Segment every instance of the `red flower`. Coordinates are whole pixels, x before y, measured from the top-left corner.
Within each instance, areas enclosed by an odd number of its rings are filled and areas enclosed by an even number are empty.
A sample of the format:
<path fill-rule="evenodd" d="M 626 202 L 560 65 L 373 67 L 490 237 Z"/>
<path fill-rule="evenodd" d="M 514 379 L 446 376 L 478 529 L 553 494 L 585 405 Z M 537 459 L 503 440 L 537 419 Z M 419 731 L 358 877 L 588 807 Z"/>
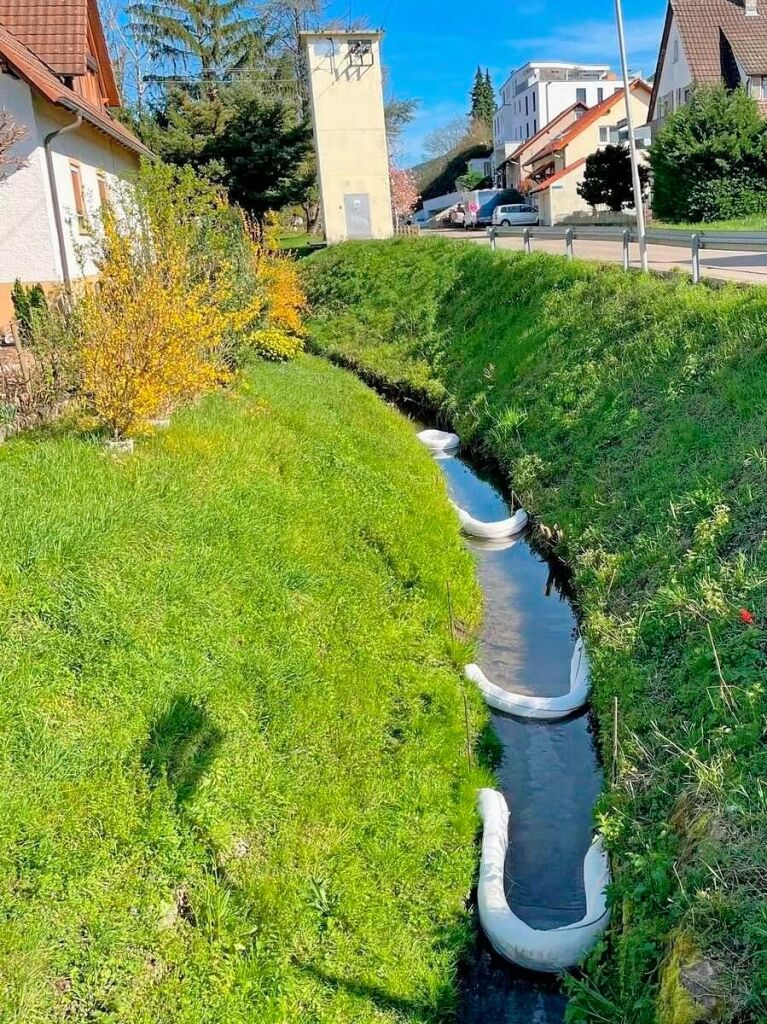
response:
<path fill-rule="evenodd" d="M 741 608 L 739 614 L 740 620 L 744 623 L 748 625 L 753 625 L 755 621 L 754 617 L 746 608 Z"/>

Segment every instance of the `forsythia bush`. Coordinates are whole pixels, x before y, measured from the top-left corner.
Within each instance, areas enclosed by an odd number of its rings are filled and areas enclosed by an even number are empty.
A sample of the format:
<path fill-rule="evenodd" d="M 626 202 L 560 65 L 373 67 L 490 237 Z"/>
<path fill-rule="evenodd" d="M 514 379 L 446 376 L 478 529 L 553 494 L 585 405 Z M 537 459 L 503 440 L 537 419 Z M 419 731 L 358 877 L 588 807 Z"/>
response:
<path fill-rule="evenodd" d="M 241 352 L 250 350 L 273 360 L 290 358 L 300 351 L 304 332 L 301 315 L 305 302 L 295 264 L 256 239 L 245 218 L 230 207 L 216 187 L 197 178 L 191 170 L 156 165 L 144 167 L 136 186 L 122 195 L 115 211 L 108 211 L 98 239 L 96 257 L 100 270 L 99 286 L 85 295 L 76 311 L 84 392 L 96 417 L 119 439 L 145 419 L 166 414 L 176 404 L 210 389 L 227 379 Z"/>
<path fill-rule="evenodd" d="M 294 357 L 303 347 L 304 328 L 301 314 L 306 304 L 306 300 L 299 278 L 296 263 L 291 259 L 273 252 L 261 252 L 258 261 L 259 271 L 266 297 L 264 308 L 265 322 L 251 331 L 244 342 L 266 358 L 287 359 Z"/>
<path fill-rule="evenodd" d="M 106 220 L 105 235 L 108 257 L 102 267 L 99 288 L 85 296 L 81 310 L 83 385 L 96 415 L 119 438 L 136 426 L 139 421 L 166 412 L 177 401 L 214 387 L 222 373 L 211 357 L 220 343 L 224 318 L 200 285 L 187 284 L 182 249 L 171 245 L 160 258 L 143 267 L 136 266 L 138 249 L 132 237 L 120 235 L 113 220 Z"/>

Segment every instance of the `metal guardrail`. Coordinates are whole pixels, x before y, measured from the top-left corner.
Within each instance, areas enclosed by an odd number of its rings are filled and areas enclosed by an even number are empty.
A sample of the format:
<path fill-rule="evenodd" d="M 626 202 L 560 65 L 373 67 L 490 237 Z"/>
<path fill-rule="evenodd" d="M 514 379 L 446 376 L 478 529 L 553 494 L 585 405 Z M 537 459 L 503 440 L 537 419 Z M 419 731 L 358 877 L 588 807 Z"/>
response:
<path fill-rule="evenodd" d="M 767 233 L 753 232 L 687 232 L 679 230 L 650 230 L 646 232 L 646 243 L 688 249 L 690 253 L 692 280 L 698 284 L 701 279 L 701 269 L 700 254 L 702 250 L 740 251 L 745 252 L 767 252 Z M 574 257 L 574 242 L 580 240 L 621 241 L 624 271 L 630 267 L 630 243 L 639 241 L 636 228 L 602 227 L 578 225 L 556 227 L 491 227 L 487 230 L 491 246 L 495 250 L 497 237 L 522 237 L 526 252 L 532 252 L 532 242 L 534 238 L 562 239 L 565 243 L 565 253 L 569 259 Z"/>

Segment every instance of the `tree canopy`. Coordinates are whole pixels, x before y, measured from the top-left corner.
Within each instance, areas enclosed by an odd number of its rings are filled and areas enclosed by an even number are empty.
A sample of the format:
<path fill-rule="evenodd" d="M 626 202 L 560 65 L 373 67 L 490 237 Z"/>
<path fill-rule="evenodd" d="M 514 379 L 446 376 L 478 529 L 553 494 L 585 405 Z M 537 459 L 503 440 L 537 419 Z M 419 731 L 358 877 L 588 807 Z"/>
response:
<path fill-rule="evenodd" d="M 474 121 L 480 121 L 491 127 L 496 104 L 494 91 L 488 70 L 483 74 L 479 65 L 476 71 L 473 85 L 470 94 L 471 106 L 469 117 Z"/>
<path fill-rule="evenodd" d="M 587 156 L 583 181 L 577 185 L 577 193 L 593 207 L 604 205 L 615 213 L 634 206 L 633 182 L 630 155 L 626 147 L 619 145 L 608 145 Z M 639 172 L 644 197 L 649 183 L 649 171 L 646 166 L 640 165 Z"/>
<path fill-rule="evenodd" d="M 723 84 L 695 88 L 688 103 L 668 116 L 650 148 L 650 161 L 653 174 L 653 208 L 656 216 L 673 221 L 716 219 L 720 212 L 732 216 L 737 215 L 739 206 L 753 204 L 754 196 L 767 190 L 767 125 L 761 116 L 756 103 L 742 87 L 729 91 Z M 727 195 L 727 211 L 722 211 L 717 197 Z M 756 212 L 749 208 L 741 212 Z"/>

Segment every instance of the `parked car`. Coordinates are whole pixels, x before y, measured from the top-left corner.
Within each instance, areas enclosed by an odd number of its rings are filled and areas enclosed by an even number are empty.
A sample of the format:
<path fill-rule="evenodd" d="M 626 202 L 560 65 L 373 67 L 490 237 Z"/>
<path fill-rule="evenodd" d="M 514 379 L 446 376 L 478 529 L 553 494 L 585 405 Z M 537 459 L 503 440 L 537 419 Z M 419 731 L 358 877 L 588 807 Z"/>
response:
<path fill-rule="evenodd" d="M 537 225 L 539 216 L 538 211 L 535 207 L 524 204 L 508 204 L 497 206 L 493 212 L 492 225 L 506 227 L 523 225 Z"/>
<path fill-rule="evenodd" d="M 426 210 L 422 209 L 415 212 L 408 217 L 407 222 L 410 225 L 414 225 L 420 227 L 424 227 L 432 217 Z"/>
<path fill-rule="evenodd" d="M 464 226 L 467 230 L 480 228 L 492 223 L 493 212 L 497 205 L 507 199 L 512 198 L 502 189 L 481 189 L 461 193 L 461 204 L 465 212 Z"/>

